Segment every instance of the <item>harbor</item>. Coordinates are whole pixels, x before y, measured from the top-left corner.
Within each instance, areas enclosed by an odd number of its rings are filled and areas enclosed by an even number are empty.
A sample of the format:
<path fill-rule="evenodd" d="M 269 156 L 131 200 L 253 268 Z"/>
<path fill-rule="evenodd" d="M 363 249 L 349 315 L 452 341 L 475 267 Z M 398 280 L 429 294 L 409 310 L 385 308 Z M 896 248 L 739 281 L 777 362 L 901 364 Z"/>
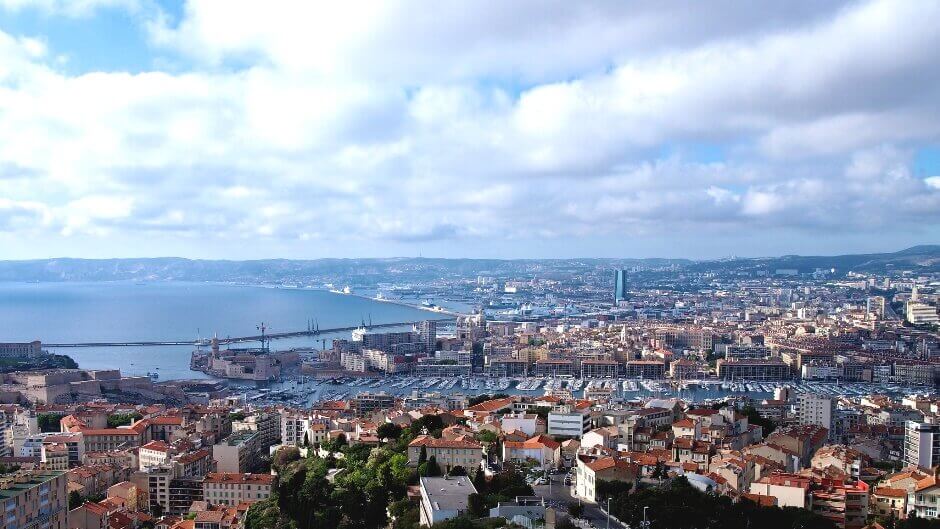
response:
<path fill-rule="evenodd" d="M 550 378 L 531 377 L 523 378 L 470 377 L 450 378 L 401 376 L 390 376 L 378 378 L 341 376 L 325 378 L 314 378 L 304 376 L 264 385 L 230 384 L 233 392 L 244 395 L 247 400 L 260 404 L 277 404 L 306 407 L 324 402 L 350 399 L 361 393 L 380 393 L 400 397 L 428 394 L 475 396 L 485 394 L 527 395 L 532 396 L 549 395 L 561 398 L 576 398 L 633 400 L 674 398 L 697 403 L 716 402 L 727 399 L 750 399 L 758 402 L 774 398 L 777 391 L 786 390 L 796 394 L 808 393 L 849 399 L 872 395 L 899 397 L 910 395 L 933 395 L 937 391 L 931 387 L 893 384 L 855 382 L 847 383 L 808 381 L 769 381 L 675 380 Z"/>

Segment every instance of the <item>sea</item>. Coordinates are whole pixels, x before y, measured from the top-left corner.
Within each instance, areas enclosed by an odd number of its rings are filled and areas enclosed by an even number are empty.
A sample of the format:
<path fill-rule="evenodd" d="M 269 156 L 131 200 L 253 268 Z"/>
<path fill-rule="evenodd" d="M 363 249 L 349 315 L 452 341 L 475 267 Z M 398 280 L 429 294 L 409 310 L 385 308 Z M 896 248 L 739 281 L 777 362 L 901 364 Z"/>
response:
<path fill-rule="evenodd" d="M 201 338 L 258 335 L 261 324 L 271 333 L 307 330 L 309 324 L 325 328 L 356 326 L 362 322 L 389 323 L 438 318 L 442 315 L 417 308 L 324 290 L 186 282 L 123 282 L 82 282 L 0 283 L 0 342 L 41 341 L 48 344 L 65 343 L 165 341 L 195 341 Z M 70 355 L 83 369 L 118 369 L 129 375 L 159 374 L 159 380 L 207 378 L 206 374 L 188 369 L 193 346 L 175 346 L 48 348 L 51 352 Z M 309 348 L 329 346 L 333 338 L 350 337 L 349 332 L 308 337 L 274 340 L 271 349 Z M 261 344 L 246 343 L 238 346 L 257 346 Z"/>
<path fill-rule="evenodd" d="M 316 324 L 320 329 L 356 326 L 363 322 L 380 323 L 407 322 L 439 317 L 443 315 L 407 305 L 374 300 L 374 292 L 350 295 L 314 289 L 183 282 L 124 282 L 0 283 L 0 343 L 40 340 L 46 344 L 69 343 L 162 341 L 184 342 L 207 338 L 258 335 L 262 323 L 269 333 L 300 331 Z M 52 352 L 71 356 L 83 369 L 119 369 L 126 375 L 157 374 L 160 381 L 210 378 L 204 373 L 188 369 L 193 345 L 124 347 L 45 347 Z M 351 378 L 323 382 L 287 380 L 265 384 L 270 392 L 285 389 L 305 397 L 308 401 L 369 391 L 385 391 L 398 395 L 413 393 L 422 383 L 399 387 L 393 385 L 403 377 L 391 377 L 373 389 Z M 715 385 L 684 389 L 680 397 L 698 401 L 745 393 L 756 399 L 771 397 L 771 392 L 753 387 L 731 391 Z M 349 331 L 331 334 L 276 340 L 269 345 L 275 350 L 329 347 L 333 338 L 349 338 Z M 868 393 L 925 392 L 933 388 L 892 388 L 854 383 L 854 390 Z M 803 389 L 833 394 L 852 394 L 852 388 L 823 383 Z M 670 390 L 639 390 L 630 397 L 659 397 L 680 396 Z M 488 392 L 481 379 L 479 388 L 469 390 L 458 385 L 442 392 L 474 394 Z M 505 393 L 540 395 L 542 390 L 519 390 L 517 379 Z M 469 308 L 441 300 L 430 300 L 437 305 L 463 312 Z M 445 379 L 439 379 L 424 391 L 440 391 Z M 245 343 L 237 346 L 256 346 L 260 344 Z"/>

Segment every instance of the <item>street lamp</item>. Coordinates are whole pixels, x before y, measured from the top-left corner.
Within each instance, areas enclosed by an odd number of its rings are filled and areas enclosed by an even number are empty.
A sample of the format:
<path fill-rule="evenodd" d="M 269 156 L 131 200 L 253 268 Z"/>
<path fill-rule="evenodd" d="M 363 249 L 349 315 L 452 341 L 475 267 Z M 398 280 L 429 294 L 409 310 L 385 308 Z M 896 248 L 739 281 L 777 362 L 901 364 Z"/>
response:
<path fill-rule="evenodd" d="M 649 523 L 647 519 L 647 512 L 648 506 L 644 506 L 643 509 L 643 529 L 648 529 L 649 527 Z"/>
<path fill-rule="evenodd" d="M 611 497 L 608 497 L 607 500 L 607 529 L 610 529 L 610 501 Z"/>

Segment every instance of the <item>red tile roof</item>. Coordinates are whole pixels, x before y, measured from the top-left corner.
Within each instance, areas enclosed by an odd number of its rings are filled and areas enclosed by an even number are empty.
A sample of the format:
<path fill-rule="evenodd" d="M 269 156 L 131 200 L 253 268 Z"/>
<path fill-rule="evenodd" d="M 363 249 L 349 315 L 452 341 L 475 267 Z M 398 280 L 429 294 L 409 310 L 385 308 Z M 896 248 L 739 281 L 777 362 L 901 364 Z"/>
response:
<path fill-rule="evenodd" d="M 210 483 L 246 483 L 273 484 L 274 476 L 270 474 L 216 473 L 208 473 L 203 482 Z"/>
<path fill-rule="evenodd" d="M 417 437 L 409 443 L 409 447 L 419 447 L 423 446 L 431 448 L 455 448 L 478 449 L 482 449 L 482 445 L 474 441 L 462 437 L 451 440 L 434 438 L 428 435 L 423 435 Z"/>

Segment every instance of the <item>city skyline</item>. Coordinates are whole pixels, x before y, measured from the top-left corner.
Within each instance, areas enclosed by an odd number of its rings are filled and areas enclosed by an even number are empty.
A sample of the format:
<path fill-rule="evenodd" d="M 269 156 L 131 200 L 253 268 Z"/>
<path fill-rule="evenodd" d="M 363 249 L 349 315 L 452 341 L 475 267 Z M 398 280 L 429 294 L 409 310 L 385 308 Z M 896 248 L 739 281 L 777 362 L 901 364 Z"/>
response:
<path fill-rule="evenodd" d="M 940 241 L 940 71 L 934 58 L 940 37 L 932 22 L 940 13 L 937 3 L 870 1 L 791 2 L 770 6 L 609 3 L 547 4 L 532 2 L 411 6 L 385 2 L 361 5 L 146 0 L 0 1 L 0 259 L 144 257 L 170 256 L 225 259 L 422 256 L 507 258 L 650 257 L 709 259 L 728 256 L 827 255 L 892 251 Z"/>

